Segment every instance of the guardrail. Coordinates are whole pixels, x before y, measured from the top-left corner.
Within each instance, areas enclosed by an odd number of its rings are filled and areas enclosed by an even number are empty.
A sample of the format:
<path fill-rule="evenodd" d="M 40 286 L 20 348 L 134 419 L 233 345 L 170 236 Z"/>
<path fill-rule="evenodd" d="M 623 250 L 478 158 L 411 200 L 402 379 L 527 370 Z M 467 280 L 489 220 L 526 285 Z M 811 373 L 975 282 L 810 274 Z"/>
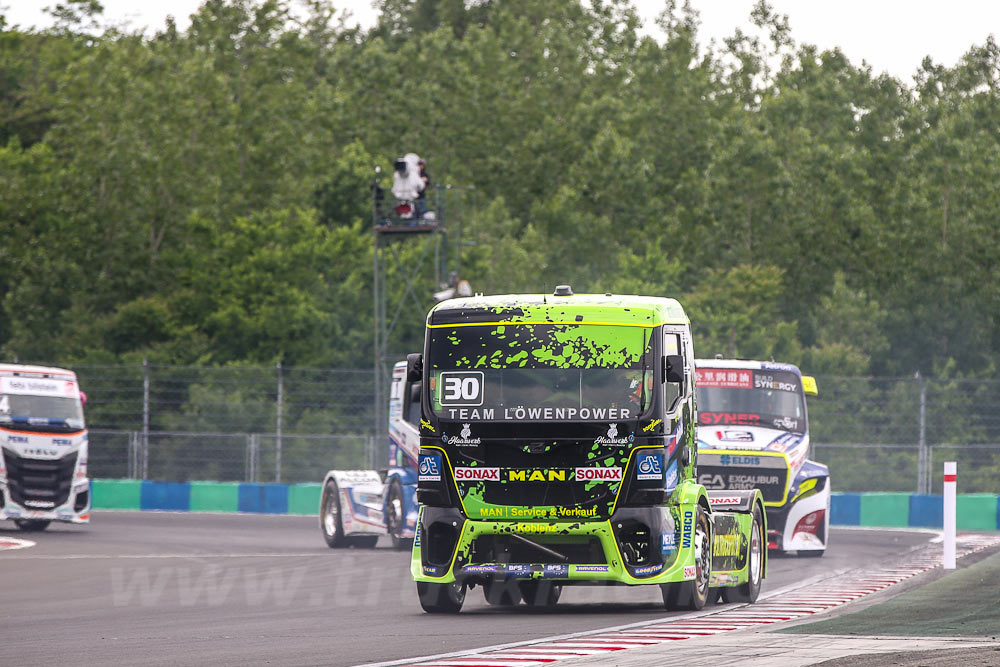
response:
<path fill-rule="evenodd" d="M 94 479 L 92 483 L 93 509 L 213 512 L 235 512 L 310 515 L 317 515 L 322 485 L 318 483 L 284 484 L 221 482 L 170 482 Z M 831 501 L 831 524 L 848 526 L 941 528 L 943 524 L 943 498 L 939 495 L 892 493 L 833 493 Z M 966 494 L 957 496 L 957 526 L 959 530 L 1000 530 L 1000 496 L 993 494 Z"/>

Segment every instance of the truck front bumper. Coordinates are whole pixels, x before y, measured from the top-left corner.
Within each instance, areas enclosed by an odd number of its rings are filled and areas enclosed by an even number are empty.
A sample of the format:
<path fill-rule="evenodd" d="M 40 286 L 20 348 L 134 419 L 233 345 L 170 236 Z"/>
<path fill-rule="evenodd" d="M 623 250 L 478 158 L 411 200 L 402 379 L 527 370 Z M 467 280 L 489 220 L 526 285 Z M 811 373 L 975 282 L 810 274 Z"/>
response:
<path fill-rule="evenodd" d="M 75 482 L 65 503 L 57 507 L 51 508 L 43 508 L 25 507 L 16 503 L 12 498 L 6 481 L 0 481 L 0 519 L 55 521 L 79 524 L 89 524 L 92 501 L 90 483 L 86 478 Z"/>
<path fill-rule="evenodd" d="M 498 579 L 551 579 L 563 584 L 609 583 L 630 585 L 655 584 L 694 579 L 696 573 L 690 525 L 684 523 L 684 516 L 694 517 L 695 505 L 681 505 L 673 507 L 621 508 L 607 521 L 487 521 L 466 519 L 458 509 L 422 506 L 411 561 L 411 573 L 415 581 L 442 583 L 482 583 Z"/>

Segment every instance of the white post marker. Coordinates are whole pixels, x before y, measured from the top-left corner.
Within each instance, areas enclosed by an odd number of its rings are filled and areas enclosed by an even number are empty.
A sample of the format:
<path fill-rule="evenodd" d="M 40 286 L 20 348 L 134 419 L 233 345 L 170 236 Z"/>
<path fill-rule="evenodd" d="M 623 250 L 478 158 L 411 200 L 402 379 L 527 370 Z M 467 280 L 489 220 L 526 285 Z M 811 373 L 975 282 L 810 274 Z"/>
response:
<path fill-rule="evenodd" d="M 956 498 L 957 476 L 957 462 L 944 462 L 943 501 L 943 522 L 944 532 L 943 555 L 943 569 L 956 569 Z"/>

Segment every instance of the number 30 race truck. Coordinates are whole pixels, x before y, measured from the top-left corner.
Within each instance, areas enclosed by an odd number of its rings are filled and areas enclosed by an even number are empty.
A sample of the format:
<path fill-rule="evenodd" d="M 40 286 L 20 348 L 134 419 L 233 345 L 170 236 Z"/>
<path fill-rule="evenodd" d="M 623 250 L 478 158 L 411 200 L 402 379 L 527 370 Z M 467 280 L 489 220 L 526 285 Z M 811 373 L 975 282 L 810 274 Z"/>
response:
<path fill-rule="evenodd" d="M 26 531 L 44 530 L 51 522 L 88 523 L 91 505 L 89 481 L 87 477 L 88 435 L 84 425 L 83 396 L 73 371 L 49 367 L 0 364 L 0 490 L 0 519 L 13 519 L 19 528 Z"/>
<path fill-rule="evenodd" d="M 697 433 L 699 448 L 698 482 L 710 489 L 734 490 L 756 488 L 762 492 L 769 526 L 769 548 L 780 552 L 795 551 L 801 556 L 823 556 L 827 545 L 831 494 L 829 472 L 826 466 L 807 459 L 810 445 L 805 394 L 817 395 L 815 378 L 801 374 L 796 366 L 784 363 L 700 358 L 696 363 L 699 422 Z"/>
<path fill-rule="evenodd" d="M 406 362 L 399 362 L 394 366 L 389 403 L 389 467 L 386 471 L 364 470 L 331 470 L 326 473 L 320 503 L 320 527 L 327 543 L 332 549 L 349 546 L 374 547 L 380 535 L 389 535 L 395 548 L 406 549 L 412 544 L 417 519 L 416 488 L 419 438 L 417 428 L 420 412 L 419 383 L 406 380 Z"/>
<path fill-rule="evenodd" d="M 574 295 L 568 286 L 559 286 L 553 295 L 478 296 L 441 302 L 428 313 L 424 352 L 408 357 L 407 378 L 422 382 L 418 495 L 422 507 L 410 565 L 423 610 L 434 613 L 458 613 L 469 588 L 480 586 L 490 604 L 555 605 L 563 586 L 592 584 L 659 585 L 667 609 L 698 609 L 717 593 L 727 600 L 755 601 L 766 570 L 766 513 L 758 490 L 708 492 L 696 482 L 694 358 L 689 323 L 682 307 L 672 299 L 632 296 Z"/>

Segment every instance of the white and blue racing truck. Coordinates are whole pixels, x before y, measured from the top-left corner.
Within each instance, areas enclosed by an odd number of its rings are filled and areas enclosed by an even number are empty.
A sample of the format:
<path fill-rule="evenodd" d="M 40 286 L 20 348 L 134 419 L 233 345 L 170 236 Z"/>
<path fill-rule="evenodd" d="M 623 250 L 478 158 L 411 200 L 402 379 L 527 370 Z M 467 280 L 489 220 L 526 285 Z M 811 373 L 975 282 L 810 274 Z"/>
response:
<path fill-rule="evenodd" d="M 0 519 L 12 519 L 22 531 L 42 531 L 52 522 L 89 523 L 91 505 L 90 485 L 87 475 L 88 439 L 83 410 L 84 395 L 80 390 L 76 375 L 71 371 L 52 367 L 0 364 L 0 505 Z"/>
<path fill-rule="evenodd" d="M 698 409 L 698 482 L 708 489 L 742 490 L 756 488 L 762 492 L 767 515 L 769 549 L 776 552 L 795 551 L 801 556 L 823 556 L 828 542 L 831 493 L 829 469 L 825 465 L 809 460 L 810 438 L 805 394 L 817 395 L 815 378 L 803 375 L 793 364 L 716 358 L 695 360 Z"/>
<path fill-rule="evenodd" d="M 320 526 L 326 543 L 333 549 L 351 546 L 374 548 L 380 535 L 390 535 L 393 547 L 401 550 L 410 548 L 414 539 L 418 514 L 416 497 L 417 463 L 419 449 L 420 383 L 407 380 L 407 363 L 403 361 L 394 365 L 389 402 L 389 467 L 385 470 L 330 470 L 325 475 L 319 508 Z"/>

